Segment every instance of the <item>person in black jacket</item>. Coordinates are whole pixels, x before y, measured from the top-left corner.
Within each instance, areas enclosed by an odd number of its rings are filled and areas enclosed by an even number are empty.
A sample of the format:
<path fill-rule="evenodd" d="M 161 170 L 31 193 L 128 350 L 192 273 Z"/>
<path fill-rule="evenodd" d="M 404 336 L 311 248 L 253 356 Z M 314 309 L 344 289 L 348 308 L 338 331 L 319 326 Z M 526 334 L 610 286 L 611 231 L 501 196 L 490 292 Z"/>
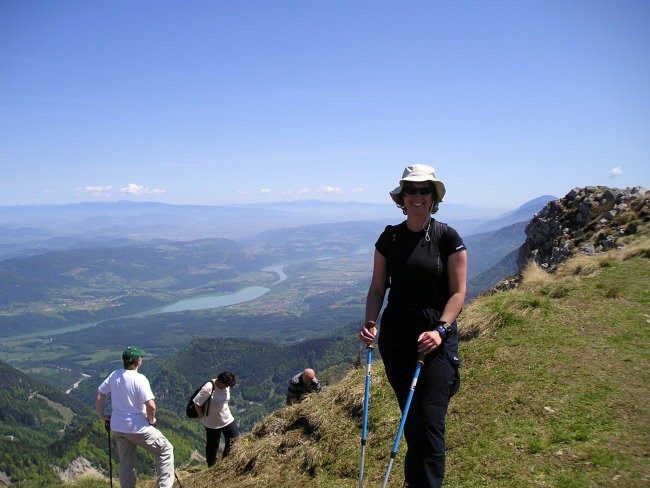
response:
<path fill-rule="evenodd" d="M 302 401 L 307 394 L 314 392 L 321 392 L 321 384 L 315 376 L 315 370 L 308 368 L 303 371 L 293 376 L 289 382 L 286 400 L 287 406 Z"/>
<path fill-rule="evenodd" d="M 377 331 L 375 325 L 383 304 L 386 291 L 390 288 L 387 305 L 382 315 L 379 330 L 379 347 L 388 379 L 393 389 L 402 412 L 409 393 L 418 356 L 425 353 L 424 362 L 412 400 L 404 431 L 407 447 L 405 459 L 405 487 L 440 488 L 444 477 L 445 459 L 445 419 L 449 401 L 458 389 L 460 381 L 459 371 L 458 336 L 456 320 L 465 300 L 467 267 L 467 252 L 463 241 L 454 229 L 431 218 L 445 194 L 445 185 L 435 177 L 435 169 L 427 165 L 415 164 L 406 167 L 397 187 L 389 195 L 406 216 L 406 220 L 396 226 L 387 226 L 375 244 L 373 274 L 366 301 L 365 323 L 359 332 L 359 338 L 365 344 L 371 344 Z"/>

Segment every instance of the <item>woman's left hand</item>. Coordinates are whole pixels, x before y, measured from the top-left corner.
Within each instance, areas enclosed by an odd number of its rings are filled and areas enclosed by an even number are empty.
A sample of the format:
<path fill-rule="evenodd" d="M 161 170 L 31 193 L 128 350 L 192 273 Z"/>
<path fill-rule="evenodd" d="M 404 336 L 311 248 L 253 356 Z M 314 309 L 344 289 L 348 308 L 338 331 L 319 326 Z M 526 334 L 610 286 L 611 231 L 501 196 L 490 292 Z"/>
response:
<path fill-rule="evenodd" d="M 439 333 L 435 331 L 427 331 L 422 333 L 418 338 L 418 353 L 423 353 L 427 354 L 433 351 L 442 344 L 442 339 Z"/>

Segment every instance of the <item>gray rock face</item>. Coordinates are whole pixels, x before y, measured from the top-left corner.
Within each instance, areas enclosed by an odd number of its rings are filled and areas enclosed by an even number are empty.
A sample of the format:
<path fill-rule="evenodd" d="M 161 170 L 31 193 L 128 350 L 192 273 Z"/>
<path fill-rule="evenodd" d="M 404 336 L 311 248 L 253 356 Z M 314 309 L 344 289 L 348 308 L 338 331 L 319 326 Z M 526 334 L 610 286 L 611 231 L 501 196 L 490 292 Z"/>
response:
<path fill-rule="evenodd" d="M 549 203 L 533 218 L 525 230 L 527 238 L 519 250 L 517 264 L 521 272 L 531 259 L 543 268 L 552 269 L 575 253 L 584 253 L 590 255 L 618 247 L 618 239 L 623 236 L 635 233 L 637 228 L 635 222 L 647 222 L 650 217 L 650 193 L 641 187 L 620 189 L 597 186 L 573 189 L 563 198 Z"/>
<path fill-rule="evenodd" d="M 81 456 L 80 456 L 73 460 L 66 470 L 62 470 L 55 466 L 53 468 L 63 482 L 70 482 L 75 478 L 81 475 L 91 475 L 97 478 L 105 478 L 105 476 L 96 469 L 88 460 Z"/>

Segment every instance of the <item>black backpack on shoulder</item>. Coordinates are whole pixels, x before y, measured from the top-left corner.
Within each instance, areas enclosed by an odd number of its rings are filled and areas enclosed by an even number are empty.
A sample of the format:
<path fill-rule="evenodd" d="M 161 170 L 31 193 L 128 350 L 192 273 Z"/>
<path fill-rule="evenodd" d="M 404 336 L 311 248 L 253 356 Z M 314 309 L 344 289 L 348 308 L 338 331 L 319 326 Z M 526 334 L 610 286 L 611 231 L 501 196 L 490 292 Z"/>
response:
<path fill-rule="evenodd" d="M 202 386 L 195 390 L 190 397 L 186 405 L 186 416 L 189 418 L 198 418 L 198 414 L 195 407 L 193 400 L 202 388 L 203 384 Z M 211 395 L 201 407 L 204 411 L 204 416 L 207 416 L 209 412 L 209 408 L 212 394 L 214 392 L 215 382 L 212 380 L 210 380 L 212 387 Z"/>

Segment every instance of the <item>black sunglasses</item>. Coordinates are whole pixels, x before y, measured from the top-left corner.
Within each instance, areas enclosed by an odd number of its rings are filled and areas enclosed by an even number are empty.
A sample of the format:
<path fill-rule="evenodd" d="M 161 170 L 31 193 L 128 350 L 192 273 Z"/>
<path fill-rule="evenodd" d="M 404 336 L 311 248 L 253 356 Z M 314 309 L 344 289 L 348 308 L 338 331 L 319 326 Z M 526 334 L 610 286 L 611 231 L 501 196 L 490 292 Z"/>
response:
<path fill-rule="evenodd" d="M 432 193 L 432 188 L 428 186 L 426 187 L 417 188 L 412 186 L 405 186 L 404 188 L 404 192 L 409 195 L 414 195 L 418 193 L 423 196 L 424 196 L 428 195 Z"/>

